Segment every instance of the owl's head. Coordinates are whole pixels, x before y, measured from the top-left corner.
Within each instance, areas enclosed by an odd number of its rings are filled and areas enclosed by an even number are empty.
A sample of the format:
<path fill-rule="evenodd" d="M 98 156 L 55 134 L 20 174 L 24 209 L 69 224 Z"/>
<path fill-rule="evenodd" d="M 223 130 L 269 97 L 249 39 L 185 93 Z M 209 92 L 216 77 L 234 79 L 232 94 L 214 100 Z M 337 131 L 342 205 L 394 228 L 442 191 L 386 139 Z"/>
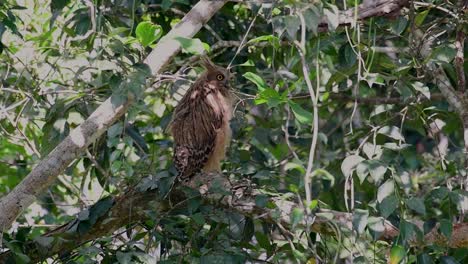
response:
<path fill-rule="evenodd" d="M 230 71 L 222 67 L 215 65 L 208 57 L 204 56 L 203 56 L 201 61 L 203 66 L 206 70 L 205 75 L 206 73 L 206 78 L 208 82 L 211 82 L 227 88 L 229 87 L 229 81 L 231 77 Z"/>

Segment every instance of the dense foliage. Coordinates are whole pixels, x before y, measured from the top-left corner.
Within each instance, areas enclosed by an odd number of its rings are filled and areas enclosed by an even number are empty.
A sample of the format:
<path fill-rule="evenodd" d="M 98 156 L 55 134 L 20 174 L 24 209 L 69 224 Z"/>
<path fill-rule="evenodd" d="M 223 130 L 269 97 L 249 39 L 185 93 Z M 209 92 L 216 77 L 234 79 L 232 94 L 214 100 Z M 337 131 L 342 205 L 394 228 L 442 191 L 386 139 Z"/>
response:
<path fill-rule="evenodd" d="M 13 251 L 15 263 L 29 263 L 27 241 L 51 242 L 40 234 L 74 219 L 80 220 L 79 231 L 84 234 L 111 205 L 104 197 L 120 195 L 130 186 L 158 187 L 162 197 L 168 192 L 175 175 L 172 163 L 172 142 L 166 130 L 177 101 L 201 71 L 199 55 L 205 52 L 217 65 L 228 66 L 231 62 L 236 75 L 231 87 L 237 98 L 232 126 L 233 138 L 222 173 L 232 181 L 248 179 L 262 192 L 255 199 L 259 207 L 277 208 L 267 198 L 278 197 L 299 202 L 288 227 L 207 203 L 195 191 L 183 190 L 192 198 L 168 211 L 148 210 L 147 222 L 125 225 L 117 232 L 103 236 L 53 258 L 63 263 L 153 263 L 155 258 L 164 263 L 283 263 L 287 261 L 301 263 L 353 261 L 359 263 L 468 263 L 468 249 L 427 241 L 425 235 L 433 230 L 449 239 L 456 223 L 463 223 L 468 206 L 466 157 L 462 120 L 439 88 L 445 76 L 445 83 L 457 89 L 460 79 L 455 61 L 457 32 L 466 30 L 466 14 L 456 2 L 437 0 L 416 1 L 390 15 L 379 14 L 362 20 L 352 11 L 343 25 L 343 11 L 359 5 L 361 1 L 233 1 L 226 4 L 193 39 L 178 38 L 183 49 L 161 75 L 152 76 L 142 62 L 159 40 L 175 26 L 197 1 L 187 0 L 98 0 L 68 1 L 7 0 L 0 2 L 0 185 L 0 195 L 6 195 L 59 143 L 108 97 L 117 102 L 134 96 L 136 101 L 124 117 L 118 120 L 60 175 L 53 185 L 31 206 L 24 211 L 0 243 L 4 250 Z M 334 232 L 316 233 L 301 224 L 309 209 L 313 215 L 320 207 L 353 214 L 350 231 L 329 221 Z M 384 218 L 400 229 L 399 235 L 391 239 L 382 239 Z M 311 195 L 306 197 L 307 181 L 305 176 L 310 176 Z"/>

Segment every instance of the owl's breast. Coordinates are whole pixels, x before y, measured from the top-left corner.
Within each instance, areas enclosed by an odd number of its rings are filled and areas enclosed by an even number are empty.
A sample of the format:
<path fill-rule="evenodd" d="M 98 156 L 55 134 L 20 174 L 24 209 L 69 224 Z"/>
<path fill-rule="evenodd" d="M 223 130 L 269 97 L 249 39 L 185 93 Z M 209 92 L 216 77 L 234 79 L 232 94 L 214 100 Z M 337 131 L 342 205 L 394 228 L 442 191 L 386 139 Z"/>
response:
<path fill-rule="evenodd" d="M 231 121 L 233 108 L 232 107 L 232 100 L 229 96 L 224 96 L 221 92 L 217 91 L 215 92 L 209 93 L 206 97 L 207 102 L 208 104 L 212 109 L 216 116 L 222 117 L 223 121 L 227 122 Z"/>
<path fill-rule="evenodd" d="M 207 97 L 207 101 L 209 105 L 217 116 L 221 117 L 222 123 L 220 127 L 216 130 L 216 134 L 214 148 L 206 163 L 203 168 L 204 172 L 217 171 L 221 171 L 221 161 L 225 156 L 226 149 L 231 139 L 231 134 L 230 121 L 232 117 L 233 108 L 232 105 L 232 100 L 230 97 L 222 95 L 219 91 L 209 94 Z"/>

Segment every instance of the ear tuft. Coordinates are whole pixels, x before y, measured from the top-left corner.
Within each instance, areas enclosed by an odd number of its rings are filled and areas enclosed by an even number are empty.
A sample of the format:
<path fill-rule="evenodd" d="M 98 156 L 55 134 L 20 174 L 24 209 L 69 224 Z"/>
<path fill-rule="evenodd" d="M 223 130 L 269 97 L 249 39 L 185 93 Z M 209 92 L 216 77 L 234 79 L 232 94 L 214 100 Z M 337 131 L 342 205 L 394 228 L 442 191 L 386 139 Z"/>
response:
<path fill-rule="evenodd" d="M 208 70 L 209 69 L 214 69 L 215 67 L 214 63 L 210 60 L 208 56 L 204 55 L 202 55 L 201 58 L 201 63 L 203 66 L 204 67 Z"/>

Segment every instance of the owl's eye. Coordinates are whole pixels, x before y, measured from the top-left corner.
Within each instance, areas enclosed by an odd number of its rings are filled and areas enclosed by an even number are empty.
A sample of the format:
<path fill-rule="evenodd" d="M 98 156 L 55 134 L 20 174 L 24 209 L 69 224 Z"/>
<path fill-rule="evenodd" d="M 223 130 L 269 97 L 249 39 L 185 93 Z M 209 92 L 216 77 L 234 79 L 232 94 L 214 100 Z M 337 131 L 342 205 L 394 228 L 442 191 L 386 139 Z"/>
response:
<path fill-rule="evenodd" d="M 219 74 L 216 76 L 217 80 L 222 81 L 224 78 L 225 77 L 221 74 Z"/>

